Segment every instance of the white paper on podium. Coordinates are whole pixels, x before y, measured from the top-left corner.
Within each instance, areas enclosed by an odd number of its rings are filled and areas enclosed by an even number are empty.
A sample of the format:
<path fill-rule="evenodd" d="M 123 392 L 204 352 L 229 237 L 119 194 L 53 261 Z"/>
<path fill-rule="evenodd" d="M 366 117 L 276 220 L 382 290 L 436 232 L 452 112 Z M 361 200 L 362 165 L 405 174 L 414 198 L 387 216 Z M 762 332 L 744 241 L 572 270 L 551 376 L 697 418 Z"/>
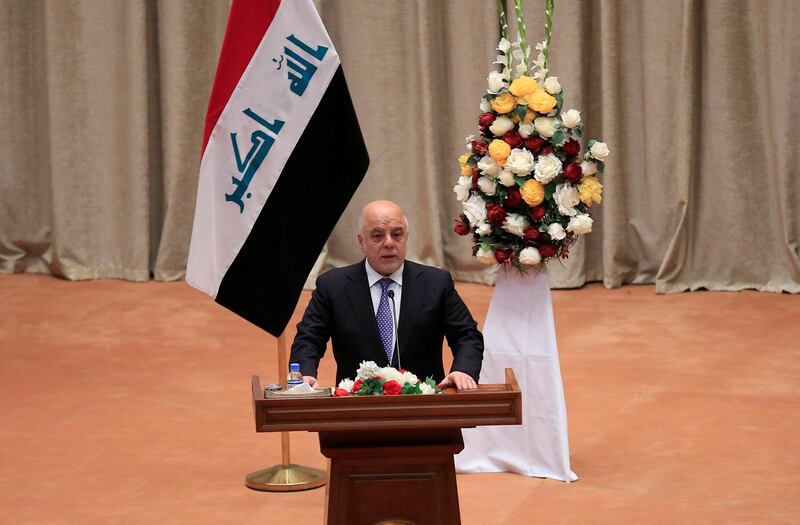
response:
<path fill-rule="evenodd" d="M 566 410 L 558 354 L 548 274 L 544 269 L 522 276 L 514 269 L 500 270 L 484 327 L 485 348 L 480 383 L 504 383 L 504 368 L 513 368 L 522 393 L 523 423 L 517 426 L 486 426 L 462 430 L 466 448 L 455 457 L 456 471 L 460 473 L 499 472 L 512 472 L 535 477 L 545 477 L 570 482 L 579 479 L 570 468 Z"/>

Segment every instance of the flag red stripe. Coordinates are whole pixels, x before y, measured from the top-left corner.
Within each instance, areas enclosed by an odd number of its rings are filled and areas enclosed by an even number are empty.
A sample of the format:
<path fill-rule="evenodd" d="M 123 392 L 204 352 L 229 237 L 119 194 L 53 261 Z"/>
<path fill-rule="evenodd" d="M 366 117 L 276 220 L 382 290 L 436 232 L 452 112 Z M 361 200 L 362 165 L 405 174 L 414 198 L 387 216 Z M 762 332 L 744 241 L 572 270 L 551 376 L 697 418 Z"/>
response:
<path fill-rule="evenodd" d="M 281 0 L 233 0 L 231 7 L 217 69 L 207 111 L 202 150 L 204 152 L 211 133 L 235 88 L 278 10 Z"/>

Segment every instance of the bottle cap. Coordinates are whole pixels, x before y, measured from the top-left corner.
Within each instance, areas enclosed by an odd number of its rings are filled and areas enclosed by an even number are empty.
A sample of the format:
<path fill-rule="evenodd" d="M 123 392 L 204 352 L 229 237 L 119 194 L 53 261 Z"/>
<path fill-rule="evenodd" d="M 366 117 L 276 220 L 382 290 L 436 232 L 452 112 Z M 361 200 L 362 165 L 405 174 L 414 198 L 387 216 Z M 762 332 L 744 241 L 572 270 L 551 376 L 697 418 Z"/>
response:
<path fill-rule="evenodd" d="M 298 363 L 291 363 L 290 366 L 290 371 L 299 371 L 300 369 L 300 364 Z"/>

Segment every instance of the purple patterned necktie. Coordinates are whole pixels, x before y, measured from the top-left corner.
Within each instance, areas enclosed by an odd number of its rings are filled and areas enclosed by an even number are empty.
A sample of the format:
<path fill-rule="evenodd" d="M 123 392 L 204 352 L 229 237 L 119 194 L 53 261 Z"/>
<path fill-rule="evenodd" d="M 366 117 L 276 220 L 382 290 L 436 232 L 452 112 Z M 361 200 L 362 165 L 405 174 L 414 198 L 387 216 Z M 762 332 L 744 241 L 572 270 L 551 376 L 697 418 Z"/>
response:
<path fill-rule="evenodd" d="M 388 295 L 387 294 L 389 286 L 394 282 L 388 278 L 381 278 L 378 282 L 381 286 L 381 296 L 376 316 L 376 320 L 380 335 L 390 366 L 393 350 L 392 344 L 393 340 L 393 320 L 390 308 Z"/>

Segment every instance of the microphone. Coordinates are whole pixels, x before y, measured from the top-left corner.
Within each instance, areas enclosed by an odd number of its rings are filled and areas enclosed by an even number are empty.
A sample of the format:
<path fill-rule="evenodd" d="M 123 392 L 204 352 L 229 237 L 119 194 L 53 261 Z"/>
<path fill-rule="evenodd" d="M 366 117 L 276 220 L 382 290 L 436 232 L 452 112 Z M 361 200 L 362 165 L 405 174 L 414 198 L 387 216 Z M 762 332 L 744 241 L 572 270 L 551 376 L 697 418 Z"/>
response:
<path fill-rule="evenodd" d="M 400 362 L 399 340 L 397 322 L 397 317 L 394 296 L 395 295 L 393 290 L 388 290 L 387 294 L 391 301 L 392 305 L 393 320 L 394 336 L 394 350 L 397 354 L 398 360 L 398 369 L 402 369 L 401 360 Z"/>

